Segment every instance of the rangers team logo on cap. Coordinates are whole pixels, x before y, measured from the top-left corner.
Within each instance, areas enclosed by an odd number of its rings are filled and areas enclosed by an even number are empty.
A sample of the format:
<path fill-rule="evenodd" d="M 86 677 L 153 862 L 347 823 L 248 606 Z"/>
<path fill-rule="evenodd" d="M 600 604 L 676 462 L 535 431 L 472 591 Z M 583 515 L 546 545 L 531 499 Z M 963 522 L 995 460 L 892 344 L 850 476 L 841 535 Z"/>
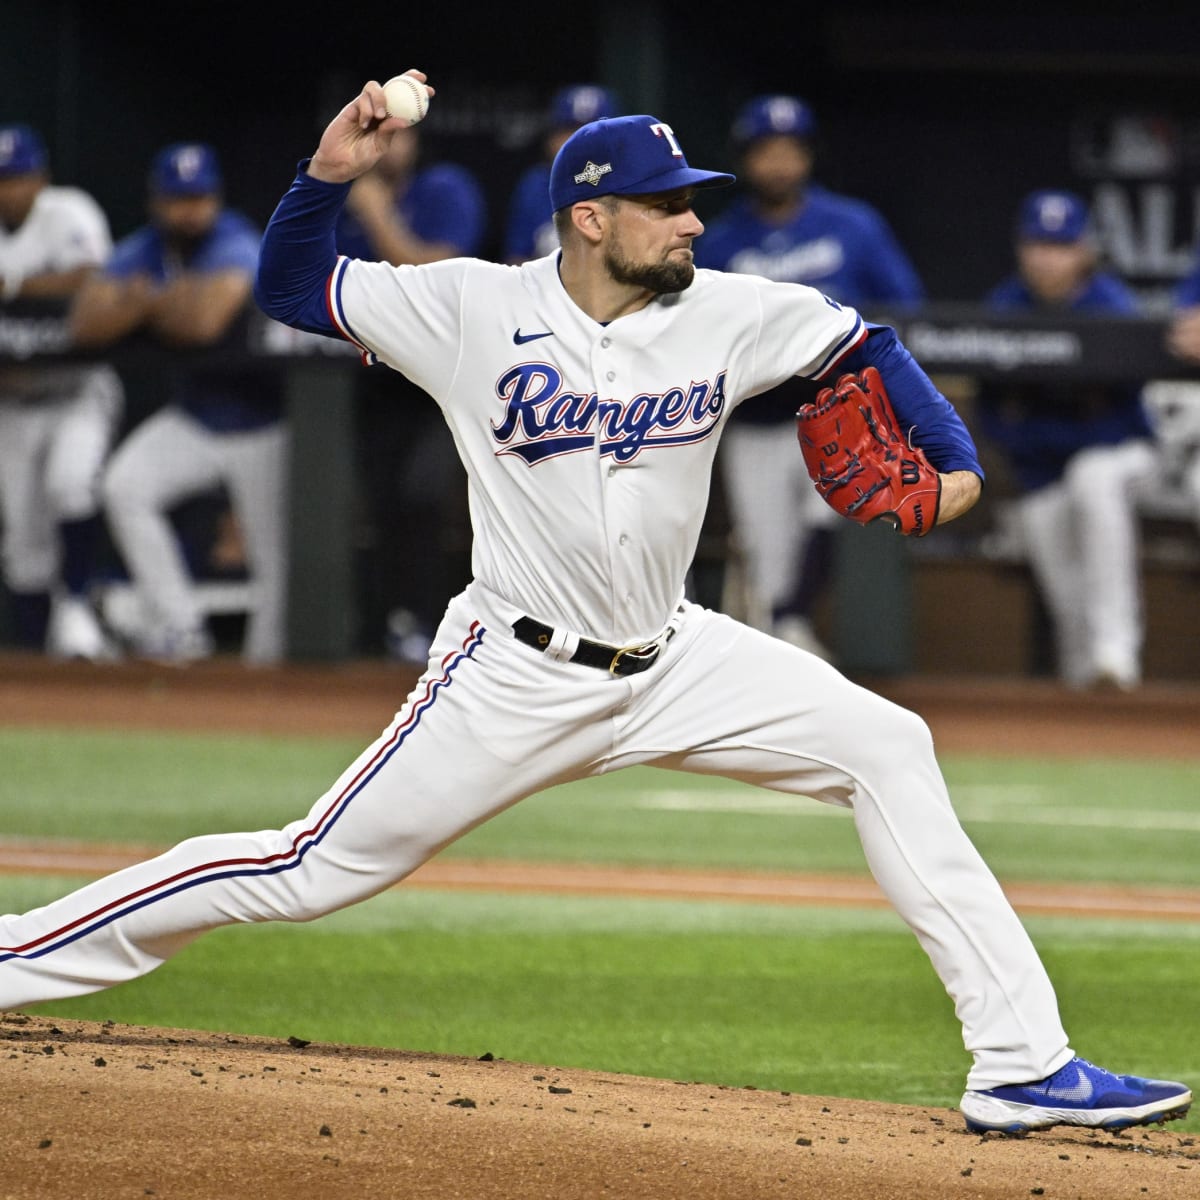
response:
<path fill-rule="evenodd" d="M 207 157 L 203 147 L 195 145 L 187 145 L 179 148 L 171 155 L 171 163 L 180 181 L 189 182 L 195 181 L 207 164 Z"/>
<path fill-rule="evenodd" d="M 556 212 L 570 204 L 592 200 L 601 195 L 644 195 L 690 188 L 707 187 L 734 182 L 731 174 L 690 168 L 672 128 L 648 113 L 593 121 L 577 129 L 560 148 L 552 163 L 549 185 L 551 208 Z M 576 173 L 576 165 L 582 162 L 585 166 Z"/>
<path fill-rule="evenodd" d="M 20 175 L 38 171 L 45 167 L 47 158 L 44 144 L 38 134 L 28 125 L 0 126 L 0 176 Z"/>
<path fill-rule="evenodd" d="M 574 176 L 574 183 L 579 184 L 587 183 L 596 188 L 604 176 L 612 172 L 613 168 L 611 163 L 599 165 L 589 160 L 584 170 Z"/>
<path fill-rule="evenodd" d="M 222 190 L 222 175 L 216 152 L 211 146 L 201 143 L 176 143 L 163 148 L 156 156 L 151 168 L 149 183 L 152 191 L 164 195 L 181 196 L 215 194 Z"/>

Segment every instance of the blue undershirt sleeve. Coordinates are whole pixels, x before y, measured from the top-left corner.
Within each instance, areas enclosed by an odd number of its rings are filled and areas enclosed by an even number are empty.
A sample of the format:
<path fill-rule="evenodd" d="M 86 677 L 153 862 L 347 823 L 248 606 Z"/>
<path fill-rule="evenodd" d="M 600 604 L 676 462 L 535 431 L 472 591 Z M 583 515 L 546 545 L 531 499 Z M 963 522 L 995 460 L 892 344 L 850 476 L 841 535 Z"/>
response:
<path fill-rule="evenodd" d="M 301 161 L 294 183 L 281 200 L 267 225 L 262 241 L 254 287 L 255 300 L 264 313 L 288 326 L 341 339 L 329 313 L 326 297 L 326 283 L 337 262 L 335 224 L 351 184 L 329 183 L 311 178 L 307 173 L 308 159 Z"/>
<path fill-rule="evenodd" d="M 868 324 L 868 336 L 861 345 L 837 364 L 837 374 L 860 372 L 868 366 L 875 366 L 879 371 L 902 427 L 938 471 L 944 473 L 960 470 L 971 471 L 983 479 L 984 475 L 973 439 L 955 408 L 937 389 L 890 327 Z"/>

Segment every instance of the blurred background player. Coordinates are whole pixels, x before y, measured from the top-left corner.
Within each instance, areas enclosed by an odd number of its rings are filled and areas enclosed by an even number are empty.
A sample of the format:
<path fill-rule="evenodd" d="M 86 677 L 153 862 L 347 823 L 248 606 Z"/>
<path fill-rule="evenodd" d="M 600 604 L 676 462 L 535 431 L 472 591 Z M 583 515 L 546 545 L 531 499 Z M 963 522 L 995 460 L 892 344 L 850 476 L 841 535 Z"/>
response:
<path fill-rule="evenodd" d="M 287 434 L 279 379 L 266 372 L 234 371 L 210 360 L 209 365 L 180 362 L 167 404 L 138 425 L 116 449 L 104 477 L 103 490 L 108 526 L 140 599 L 140 619 L 131 633 L 136 653 L 147 658 L 180 663 L 211 655 L 214 643 L 170 511 L 186 499 L 224 487 L 241 530 L 254 595 L 242 649 L 245 660 L 262 664 L 282 658 L 285 638 Z M 108 345 L 138 330 L 177 349 L 237 347 L 253 307 L 251 291 L 261 232 L 243 215 L 224 206 L 222 174 L 215 150 L 204 144 L 180 143 L 165 147 L 154 159 L 149 176 L 149 223 L 119 242 L 102 273 L 90 280 L 77 296 L 71 319 L 77 341 L 84 345 Z"/>
<path fill-rule="evenodd" d="M 867 311 L 879 304 L 914 306 L 924 301 L 923 283 L 882 216 L 865 202 L 840 195 L 812 182 L 816 120 L 806 102 L 791 95 L 768 95 L 751 99 L 738 114 L 731 133 L 740 158 L 741 195 L 695 243 L 696 265 L 814 286 L 832 299 Z M 833 529 L 837 515 L 821 501 L 796 453 L 794 412 L 815 396 L 817 388 L 796 379 L 737 408 L 721 446 L 724 481 L 736 537 L 745 562 L 752 611 L 746 614 L 750 623 L 825 657 L 830 656 L 812 630 L 813 608 L 831 576 Z"/>
<path fill-rule="evenodd" d="M 983 385 L 978 396 L 979 429 L 1004 451 L 1019 490 L 1016 525 L 1053 627 L 1060 678 L 1072 687 L 1113 686 L 1128 689 L 1140 683 L 1142 632 L 1137 494 L 1140 483 L 1155 471 L 1158 457 L 1137 385 L 1035 383 Z M 1137 312 L 1136 298 L 1121 280 L 1102 269 L 1085 202 L 1070 191 L 1038 190 L 1025 197 L 1019 208 L 1015 233 L 1016 272 L 987 295 L 986 304 L 996 312 L 1063 311 L 1131 315 Z"/>
<path fill-rule="evenodd" d="M 1163 457 L 1164 483 L 1177 497 L 1175 515 L 1190 519 L 1200 526 L 1200 381 L 1191 379 L 1156 380 L 1147 384 L 1143 394 L 1151 422 Z M 1173 296 L 1174 312 L 1167 331 L 1166 347 L 1173 356 L 1200 369 L 1200 254 L 1199 250 L 1191 270 L 1178 285 Z"/>
<path fill-rule="evenodd" d="M 122 392 L 119 377 L 108 367 L 41 365 L 0 369 L 0 522 L 3 526 L 3 568 L 17 640 L 59 657 L 101 660 L 116 657 L 116 646 L 100 626 L 88 594 L 101 527 L 99 515 L 99 477 L 121 416 Z M 78 188 L 51 185 L 45 144 L 35 130 L 25 125 L 0 126 L 0 286 L 5 302 L 42 298 L 68 299 L 112 250 L 108 219 L 92 197 Z"/>
<path fill-rule="evenodd" d="M 389 262 L 395 265 L 423 264 L 478 253 L 488 228 L 485 197 L 475 177 L 463 166 L 448 162 L 421 163 L 421 132 L 414 126 L 395 136 L 378 165 L 355 181 L 337 228 L 338 251 L 352 257 Z"/>
<path fill-rule="evenodd" d="M 1190 273 L 1179 283 L 1174 295 L 1175 312 L 1168 334 L 1168 348 L 1175 354 L 1186 361 L 1200 364 L 1200 251 L 1198 251 Z"/>
<path fill-rule="evenodd" d="M 552 253 L 559 245 L 550 210 L 549 185 L 551 164 L 560 147 L 575 130 L 592 121 L 619 116 L 619 107 L 614 92 L 597 84 L 583 83 L 561 88 L 553 97 L 547 112 L 542 159 L 525 170 L 517 181 L 510 201 L 504 241 L 504 257 L 507 262 L 517 264 Z"/>
<path fill-rule="evenodd" d="M 356 380 L 357 457 L 362 487 L 358 574 L 361 652 L 386 652 L 404 661 L 425 662 L 430 638 L 448 598 L 469 579 L 469 530 L 465 476 L 447 428 L 427 394 L 386 366 L 378 364 L 364 369 Z M 479 254 L 486 236 L 488 216 L 483 190 L 470 170 L 456 163 L 423 160 L 423 132 L 414 126 L 395 135 L 379 164 L 355 181 L 335 232 L 338 251 L 351 257 L 405 266 Z"/>

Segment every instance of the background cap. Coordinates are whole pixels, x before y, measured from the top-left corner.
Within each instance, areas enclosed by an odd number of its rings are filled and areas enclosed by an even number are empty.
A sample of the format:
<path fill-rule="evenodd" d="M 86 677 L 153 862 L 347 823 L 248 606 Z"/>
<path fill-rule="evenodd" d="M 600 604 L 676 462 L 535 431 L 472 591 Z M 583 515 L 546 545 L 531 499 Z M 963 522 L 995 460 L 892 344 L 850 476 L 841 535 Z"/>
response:
<path fill-rule="evenodd" d="M 42 170 L 47 164 L 46 150 L 41 138 L 30 126 L 19 124 L 0 126 L 0 177 L 25 174 Z"/>
<path fill-rule="evenodd" d="M 1029 194 L 1022 203 L 1018 214 L 1017 237 L 1027 240 L 1073 243 L 1083 238 L 1089 233 L 1089 212 L 1085 201 L 1073 192 L 1053 190 L 1041 190 Z"/>
<path fill-rule="evenodd" d="M 561 147 L 552 163 L 549 189 L 552 209 L 556 211 L 568 205 L 605 194 L 647 194 L 689 186 L 704 187 L 733 183 L 734 175 L 690 168 L 671 128 L 653 116 L 643 114 L 595 121 L 580 127 Z"/>
<path fill-rule="evenodd" d="M 610 118 L 618 114 L 619 108 L 614 94 L 609 89 L 593 84 L 579 84 L 565 87 L 559 90 L 552 99 L 549 112 L 549 120 L 552 127 L 573 129 L 592 121 Z"/>
<path fill-rule="evenodd" d="M 794 96 L 777 94 L 756 97 L 745 104 L 738 114 L 732 127 L 733 139 L 741 146 L 763 137 L 781 135 L 791 136 L 807 140 L 815 135 L 817 126 L 812 110 L 805 102 Z"/>
<path fill-rule="evenodd" d="M 204 195 L 219 192 L 222 188 L 222 177 L 219 163 L 215 150 L 210 146 L 198 143 L 176 143 L 163 148 L 155 157 L 150 172 L 150 188 L 154 193 L 173 196 Z"/>

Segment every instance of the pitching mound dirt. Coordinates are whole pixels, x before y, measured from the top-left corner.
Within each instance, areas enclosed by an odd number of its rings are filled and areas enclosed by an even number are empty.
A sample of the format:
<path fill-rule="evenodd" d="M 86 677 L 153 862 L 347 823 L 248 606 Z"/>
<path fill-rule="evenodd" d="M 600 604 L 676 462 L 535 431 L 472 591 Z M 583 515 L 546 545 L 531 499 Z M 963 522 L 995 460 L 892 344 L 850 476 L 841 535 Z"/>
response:
<path fill-rule="evenodd" d="M 1117 1135 L 1054 1130 L 1019 1139 L 968 1134 L 955 1111 L 755 1091 L 490 1060 L 72 1021 L 12 1014 L 0 1019 L 0 1109 L 4 1117 L 0 1195 L 7 1200 L 82 1200 L 155 1195 L 175 1199 L 415 1197 L 517 1200 L 525 1197 L 748 1200 L 759 1197 L 817 1197 L 839 1200 L 909 1197 L 1077 1197 L 1084 1200 L 1195 1196 L 1200 1185 L 1200 1149 L 1195 1138 L 1156 1128 Z"/>

